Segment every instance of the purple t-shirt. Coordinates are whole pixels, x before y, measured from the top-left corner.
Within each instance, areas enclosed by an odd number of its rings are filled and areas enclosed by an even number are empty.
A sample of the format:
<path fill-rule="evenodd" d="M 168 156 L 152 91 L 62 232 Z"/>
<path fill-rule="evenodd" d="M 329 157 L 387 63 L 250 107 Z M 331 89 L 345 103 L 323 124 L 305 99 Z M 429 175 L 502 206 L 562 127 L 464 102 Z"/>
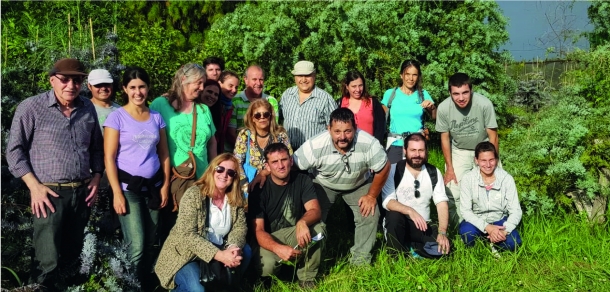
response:
<path fill-rule="evenodd" d="M 140 176 L 146 178 L 152 178 L 160 167 L 160 161 L 157 152 L 157 145 L 160 139 L 159 130 L 166 127 L 165 121 L 157 111 L 150 110 L 150 117 L 148 121 L 141 122 L 134 119 L 123 107 L 109 114 L 103 126 L 108 127 L 119 131 L 119 144 L 116 159 L 116 163 L 118 168 L 134 176 Z M 125 189 L 125 184 L 122 189 Z"/>

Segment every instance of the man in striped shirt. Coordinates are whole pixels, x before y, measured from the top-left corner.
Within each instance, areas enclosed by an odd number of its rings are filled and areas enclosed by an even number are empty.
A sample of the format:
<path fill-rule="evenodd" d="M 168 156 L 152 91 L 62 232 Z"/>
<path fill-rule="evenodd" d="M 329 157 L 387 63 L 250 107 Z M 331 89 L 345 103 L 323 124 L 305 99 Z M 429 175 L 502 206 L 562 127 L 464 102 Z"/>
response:
<path fill-rule="evenodd" d="M 292 74 L 294 75 L 296 86 L 289 88 L 283 93 L 279 103 L 280 113 L 280 120 L 283 120 L 283 125 L 287 132 L 291 143 L 292 149 L 297 150 L 308 139 L 326 130 L 330 113 L 337 108 L 337 104 L 329 93 L 315 86 L 315 80 L 316 74 L 313 63 L 308 61 L 300 61 L 295 64 Z"/>
<path fill-rule="evenodd" d="M 388 176 L 389 168 L 387 157 L 383 148 L 377 139 L 363 131 L 357 130 L 353 113 L 348 108 L 338 108 L 331 113 L 328 131 L 323 132 L 305 142 L 294 154 L 294 163 L 302 170 L 313 170 L 315 177 L 314 182 L 322 210 L 322 221 L 326 221 L 329 210 L 337 196 L 341 196 L 345 202 L 352 210 L 356 227 L 354 245 L 351 249 L 351 263 L 356 265 L 369 264 L 371 260 L 371 250 L 375 242 L 379 215 L 379 210 L 377 204 L 377 198 Z M 375 173 L 371 183 L 371 170 Z"/>
<path fill-rule="evenodd" d="M 32 266 L 30 282 L 42 284 L 46 291 L 63 290 L 67 287 L 58 286 L 64 281 L 58 277 L 58 269 L 73 270 L 83 246 L 84 230 L 89 218 L 89 207 L 95 203 L 99 182 L 104 169 L 103 156 L 103 142 L 100 128 L 95 109 L 91 101 L 79 95 L 85 72 L 84 65 L 76 59 L 60 59 L 49 73 L 52 90 L 26 99 L 18 105 L 12 123 L 6 153 L 9 170 L 15 177 L 21 178 L 28 187 L 31 198 L 31 207 L 33 214 L 33 245 L 35 253 Z"/>
<path fill-rule="evenodd" d="M 246 70 L 244 76 L 244 82 L 246 86 L 245 90 L 237 94 L 232 100 L 234 110 L 230 119 L 228 127 L 228 133 L 230 136 L 228 141 L 236 141 L 237 130 L 244 127 L 244 116 L 251 102 L 260 98 L 264 98 L 272 105 L 277 122 L 278 120 L 278 101 L 272 96 L 263 93 L 264 79 L 264 71 L 259 65 L 251 65 Z"/>

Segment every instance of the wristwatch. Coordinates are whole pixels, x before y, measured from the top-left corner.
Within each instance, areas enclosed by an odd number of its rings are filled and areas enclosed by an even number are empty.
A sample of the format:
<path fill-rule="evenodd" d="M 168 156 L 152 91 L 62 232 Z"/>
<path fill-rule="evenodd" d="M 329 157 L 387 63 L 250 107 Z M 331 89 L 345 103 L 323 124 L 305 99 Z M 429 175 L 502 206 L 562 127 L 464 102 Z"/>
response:
<path fill-rule="evenodd" d="M 447 236 L 447 232 L 444 232 L 440 230 L 438 230 L 438 232 L 440 235 Z"/>

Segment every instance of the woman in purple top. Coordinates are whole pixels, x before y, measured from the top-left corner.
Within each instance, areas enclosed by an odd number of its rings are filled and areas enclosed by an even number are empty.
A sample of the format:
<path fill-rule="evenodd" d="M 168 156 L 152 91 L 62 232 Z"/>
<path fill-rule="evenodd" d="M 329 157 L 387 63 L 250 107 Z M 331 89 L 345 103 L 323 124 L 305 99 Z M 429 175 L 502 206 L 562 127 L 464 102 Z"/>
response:
<path fill-rule="evenodd" d="M 134 267 L 140 283 L 144 285 L 151 282 L 146 277 L 150 277 L 153 257 L 152 250 L 156 232 L 158 219 L 158 210 L 166 205 L 168 197 L 170 178 L 170 164 L 165 129 L 165 122 L 159 113 L 148 109 L 146 102 L 150 80 L 148 75 L 144 69 L 137 67 L 127 68 L 123 76 L 123 90 L 128 100 L 127 104 L 109 115 L 104 124 L 104 149 L 105 163 L 108 179 L 114 195 L 113 201 L 114 209 L 119 216 L 124 241 L 128 248 L 128 257 Z"/>

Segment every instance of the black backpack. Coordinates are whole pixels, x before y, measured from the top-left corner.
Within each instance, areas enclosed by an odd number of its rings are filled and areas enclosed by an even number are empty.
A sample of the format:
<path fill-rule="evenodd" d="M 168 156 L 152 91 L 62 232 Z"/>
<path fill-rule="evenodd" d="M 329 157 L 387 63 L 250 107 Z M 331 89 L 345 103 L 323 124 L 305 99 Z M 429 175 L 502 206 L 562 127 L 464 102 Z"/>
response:
<path fill-rule="evenodd" d="M 396 163 L 395 173 L 394 177 L 395 187 L 397 189 L 403 177 L 406 167 L 406 160 L 402 160 Z M 438 175 L 437 168 L 434 166 L 426 162 L 425 164 L 426 168 L 427 171 L 430 177 L 432 184 L 432 190 L 434 191 L 435 187 L 438 182 Z"/>

